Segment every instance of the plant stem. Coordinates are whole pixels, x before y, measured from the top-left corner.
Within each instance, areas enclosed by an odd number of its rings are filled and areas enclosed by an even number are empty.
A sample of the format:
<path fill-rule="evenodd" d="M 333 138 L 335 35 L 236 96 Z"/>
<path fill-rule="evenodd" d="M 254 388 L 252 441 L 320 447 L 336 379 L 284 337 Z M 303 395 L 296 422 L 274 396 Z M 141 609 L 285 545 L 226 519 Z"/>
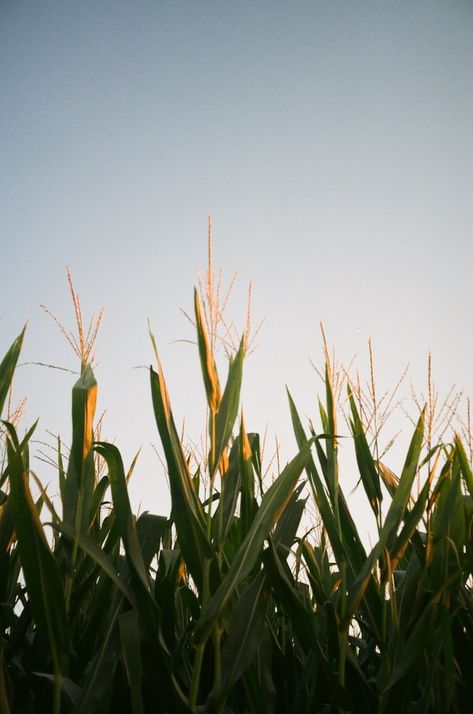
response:
<path fill-rule="evenodd" d="M 220 689 L 221 683 L 221 646 L 222 628 L 217 625 L 213 634 L 214 650 L 214 688 L 216 692 Z"/>
<path fill-rule="evenodd" d="M 195 712 L 196 708 L 200 682 L 200 678 L 205 648 L 207 642 L 207 638 L 204 642 L 196 647 L 196 653 L 193 667 L 191 683 L 189 695 L 189 706 L 191 711 Z M 209 598 L 209 587 L 210 559 L 205 559 L 203 566 L 203 576 L 202 599 L 202 610 L 206 605 Z"/>
<path fill-rule="evenodd" d="M 56 669 L 54 676 L 54 690 L 53 713 L 55 714 L 60 714 L 61 704 L 61 688 L 62 676 Z"/>
<path fill-rule="evenodd" d="M 191 686 L 189 696 L 189 706 L 192 712 L 196 712 L 196 707 L 199 688 L 201 671 L 205 647 L 205 643 L 196 647 L 196 654 L 193 668 Z"/>

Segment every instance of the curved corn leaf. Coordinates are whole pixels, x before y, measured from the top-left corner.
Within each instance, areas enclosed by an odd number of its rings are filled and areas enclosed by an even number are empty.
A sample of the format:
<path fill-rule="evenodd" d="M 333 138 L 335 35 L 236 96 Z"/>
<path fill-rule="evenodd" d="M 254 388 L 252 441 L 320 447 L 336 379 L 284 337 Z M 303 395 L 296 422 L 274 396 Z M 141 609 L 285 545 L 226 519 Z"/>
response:
<path fill-rule="evenodd" d="M 135 523 L 130 504 L 123 464 L 118 448 L 114 445 L 102 442 L 97 442 L 94 447 L 97 452 L 102 455 L 107 463 L 114 507 L 114 511 L 117 527 L 124 544 L 125 550 L 131 569 L 145 591 L 149 592 L 149 585 L 148 578 L 139 544 Z"/>
<path fill-rule="evenodd" d="M 132 589 L 124 580 L 117 571 L 116 566 L 103 549 L 99 547 L 91 537 L 81 532 L 77 538 L 78 545 L 86 554 L 90 556 L 103 571 L 113 582 L 118 589 L 123 593 L 131 605 L 135 606 L 135 600 Z M 74 529 L 64 523 L 49 523 L 53 528 L 61 533 L 65 536 L 73 543 L 76 538 L 76 534 Z"/>
<path fill-rule="evenodd" d="M 137 612 L 141 618 L 147 634 L 156 649 L 156 657 L 168 674 L 172 677 L 172 664 L 171 657 L 163 638 L 161 627 L 161 615 L 158 605 L 151 592 L 150 583 L 144 561 L 136 528 L 134 517 L 131 510 L 123 464 L 119 450 L 112 444 L 100 442 L 93 447 L 105 458 L 107 463 L 114 507 L 114 511 L 117 527 L 123 542 L 131 576 L 131 584 L 135 598 Z"/>
<path fill-rule="evenodd" d="M 455 434 L 455 447 L 459 462 L 460 462 L 462 474 L 467 486 L 469 492 L 472 497 L 473 495 L 473 473 L 467 458 L 464 447 L 458 434 Z"/>
<path fill-rule="evenodd" d="M 144 565 L 147 572 L 155 555 L 159 555 L 161 540 L 168 525 L 168 518 L 144 512 L 139 517 L 136 523 L 137 534 Z"/>
<path fill-rule="evenodd" d="M 0 364 L 0 415 L 1 415 L 11 384 L 18 359 L 22 346 L 26 328 L 26 325 L 20 334 L 13 343 L 7 352 Z"/>
<path fill-rule="evenodd" d="M 350 620 L 359 604 L 362 597 L 370 580 L 372 571 L 376 562 L 386 546 L 390 551 L 396 542 L 398 528 L 403 518 L 410 496 L 413 482 L 417 469 L 423 441 L 424 425 L 424 416 L 425 410 L 423 410 L 416 426 L 408 451 L 398 486 L 396 490 L 388 511 L 382 528 L 379 535 L 379 540 L 362 566 L 357 577 L 349 589 L 347 606 L 346 623 Z M 399 550 L 399 543 L 396 548 Z"/>
<path fill-rule="evenodd" d="M 86 530 L 95 482 L 95 470 L 92 447 L 93 439 L 93 420 L 95 412 L 97 393 L 97 383 L 90 365 L 86 365 L 82 369 L 80 377 L 75 384 L 72 390 L 72 426 L 73 432 L 71 449 L 67 473 L 62 489 L 64 521 L 79 530 Z"/>
<path fill-rule="evenodd" d="M 54 557 L 50 550 L 28 486 L 28 474 L 24 467 L 22 456 L 9 438 L 7 445 L 10 479 L 10 494 L 9 499 L 14 519 L 20 557 L 28 592 L 30 606 L 39 630 L 48 644 L 52 659 L 55 673 L 63 677 L 68 675 L 70 643 L 63 586 L 58 566 Z"/>
<path fill-rule="evenodd" d="M 288 504 L 281 516 L 274 531 L 272 538 L 274 544 L 281 559 L 287 559 L 290 551 L 295 541 L 297 533 L 305 507 L 307 498 L 301 499 L 299 497 L 301 492 L 305 485 L 305 481 L 294 491 Z"/>
<path fill-rule="evenodd" d="M 244 339 L 242 338 L 238 351 L 230 363 L 226 385 L 215 418 L 215 445 L 211 452 L 209 460 L 209 466 L 211 477 L 214 475 L 230 439 L 235 421 L 238 414 L 242 377 L 243 363 L 245 351 L 244 343 Z"/>
<path fill-rule="evenodd" d="M 238 439 L 238 451 L 239 471 L 241 478 L 240 524 L 242 534 L 246 534 L 250 526 L 258 507 L 255 495 L 255 480 L 253 460 L 257 453 L 257 448 L 259 445 L 255 440 L 255 434 L 252 439 L 255 444 L 255 450 L 252 449 L 250 438 L 246 432 L 243 416 L 242 413 L 240 427 L 240 433 Z"/>
<path fill-rule="evenodd" d="M 237 438 L 233 444 L 230 451 L 228 468 L 224 476 L 221 481 L 221 491 L 218 506 L 212 519 L 212 531 L 217 548 L 222 546 L 234 521 L 237 508 L 241 482 L 241 476 L 238 457 L 239 451 L 239 439 Z"/>
<path fill-rule="evenodd" d="M 351 387 L 347 385 L 348 395 L 352 416 L 350 423 L 354 440 L 356 456 L 361 479 L 370 504 L 376 517 L 377 517 L 380 511 L 382 496 L 378 471 L 368 445 L 363 426 L 356 405 Z"/>
<path fill-rule="evenodd" d="M 238 601 L 233 612 L 226 639 L 222 651 L 222 680 L 220 689 L 212 694 L 207 706 L 208 711 L 220 711 L 230 690 L 250 664 L 258 648 L 265 626 L 265 607 L 262 595 L 265 582 L 265 574 L 262 570 L 239 596 Z"/>
<path fill-rule="evenodd" d="M 211 413 L 216 414 L 221 400 L 221 390 L 216 366 L 214 357 L 209 340 L 205 323 L 202 318 L 200 303 L 197 290 L 194 288 L 194 304 L 199 353 L 202 373 L 203 377 L 207 400 Z"/>
<path fill-rule="evenodd" d="M 117 620 L 123 606 L 121 597 L 113 605 L 111 612 L 106 614 L 108 624 L 100 647 L 86 668 L 79 696 L 71 714 L 91 714 L 103 710 L 102 703 L 113 685 L 113 676 L 118 663 L 119 647 L 117 632 Z"/>
<path fill-rule="evenodd" d="M 172 503 L 172 518 L 175 522 L 180 547 L 191 574 L 199 589 L 203 586 L 203 564 L 205 560 L 212 557 L 212 549 L 207 539 L 205 528 L 205 519 L 201 503 L 195 491 L 193 483 L 174 422 L 166 386 L 162 372 L 162 369 L 158 361 L 158 373 L 150 366 L 150 377 L 153 406 L 157 425 L 164 451 L 168 469 Z"/>
<path fill-rule="evenodd" d="M 306 465 L 310 454 L 310 448 L 307 444 L 286 467 L 265 494 L 248 532 L 221 584 L 204 610 L 194 633 L 194 640 L 196 645 L 204 643 L 211 631 L 215 622 L 229 602 L 235 590 L 244 578 L 250 573 L 261 553 L 262 546 L 275 522 L 291 498 L 292 492 L 302 471 Z"/>
<path fill-rule="evenodd" d="M 140 644 L 140 624 L 136 613 L 133 609 L 119 615 L 118 621 L 120 636 L 122 654 L 127 678 L 130 690 L 132 709 L 133 714 L 143 714 L 144 710 L 141 684 L 143 673 Z"/>
<path fill-rule="evenodd" d="M 294 578 L 287 563 L 280 559 L 272 542 L 264 554 L 264 565 L 270 582 L 274 589 L 274 596 L 277 602 L 281 603 L 290 618 L 292 628 L 298 639 L 305 647 L 314 652 L 316 660 L 322 671 L 331 693 L 331 697 L 343 710 L 350 711 L 350 698 L 348 692 L 338 681 L 336 674 L 323 651 L 322 644 L 319 640 L 314 613 L 305 601 L 302 592 Z"/>

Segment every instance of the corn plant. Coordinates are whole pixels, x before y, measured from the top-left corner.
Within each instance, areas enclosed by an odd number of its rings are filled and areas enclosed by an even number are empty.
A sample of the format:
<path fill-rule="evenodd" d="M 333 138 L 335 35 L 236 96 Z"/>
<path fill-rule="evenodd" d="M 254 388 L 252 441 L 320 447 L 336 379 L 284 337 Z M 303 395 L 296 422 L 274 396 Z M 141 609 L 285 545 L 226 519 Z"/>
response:
<path fill-rule="evenodd" d="M 230 355 L 225 381 L 217 370 L 214 340 L 208 329 L 198 292 L 194 293 L 194 322 L 207 411 L 208 452 L 196 467 L 179 437 L 159 355 L 149 371 L 151 403 L 164 454 L 172 500 L 171 514 L 132 513 L 127 487 L 135 462 L 126 470 L 118 447 L 97 439 L 94 423 L 97 386 L 85 340 L 79 341 L 80 375 L 72 390 L 72 441 L 68 453 L 58 439 L 56 464 L 60 499 L 51 499 L 30 464 L 30 443 L 35 424 L 22 435 L 8 419 L 3 423 L 5 453 L 0 486 L 0 712 L 119 712 L 206 713 L 211 714 L 329 712 L 463 712 L 473 710 L 473 696 L 470 690 L 473 633 L 472 566 L 473 475 L 464 444 L 457 434 L 449 444 L 425 439 L 425 411 L 419 413 L 400 475 L 393 474 L 371 446 L 354 385 L 347 383 L 350 433 L 360 479 L 377 526 L 376 544 L 367 552 L 344 492 L 339 463 L 340 438 L 332 364 L 326 355 L 324 400 L 319 403 L 320 428 L 303 425 L 291 394 L 287 394 L 296 443 L 295 455 L 268 486 L 264 478 L 259 434 L 246 432 L 239 399 L 248 340 L 244 337 Z M 0 363 L 0 409 L 5 405 L 24 338 L 23 331 Z M 320 531 L 303 534 L 301 523 L 310 498 L 320 517 Z M 104 475 L 97 467 L 97 455 L 107 464 Z"/>

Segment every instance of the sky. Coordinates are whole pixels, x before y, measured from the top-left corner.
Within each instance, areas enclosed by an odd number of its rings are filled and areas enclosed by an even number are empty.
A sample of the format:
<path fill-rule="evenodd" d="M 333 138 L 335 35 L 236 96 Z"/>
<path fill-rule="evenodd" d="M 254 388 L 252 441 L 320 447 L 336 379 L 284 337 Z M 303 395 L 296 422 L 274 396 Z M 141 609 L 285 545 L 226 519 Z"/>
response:
<path fill-rule="evenodd" d="M 204 424 L 204 397 L 192 327 L 180 310 L 191 312 L 198 267 L 206 272 L 208 215 L 213 215 L 214 268 L 222 268 L 224 286 L 239 271 L 227 315 L 243 331 L 249 281 L 253 286 L 253 325 L 264 319 L 255 350 L 246 361 L 242 401 L 248 431 L 267 432 L 266 456 L 268 463 L 278 438 L 282 462 L 296 453 L 284 386 L 288 385 L 304 419 L 317 421 L 317 397 L 324 387 L 310 363 L 323 364 L 320 321 L 344 365 L 354 357 L 363 381 L 369 377 L 368 338 L 373 339 L 378 395 L 395 385 L 407 364 L 410 370 L 399 391 L 404 409 L 415 416 L 409 389 L 425 393 L 429 349 L 440 401 L 452 385 L 472 395 L 471 267 L 473 254 L 473 3 L 469 0 L 367 1 L 145 1 L 43 2 L 0 0 L 0 234 L 2 278 L 0 345 L 3 354 L 27 321 L 28 325 L 21 363 L 44 362 L 77 371 L 77 359 L 50 317 L 39 307 L 42 302 L 71 330 L 73 317 L 65 269 L 69 266 L 86 315 L 105 307 L 96 347 L 95 373 L 99 384 L 98 412 L 105 410 L 104 435 L 120 447 L 126 466 L 142 446 L 131 489 L 134 508 L 167 514 L 169 499 L 163 469 L 155 453 L 159 440 L 152 412 L 147 366 L 153 361 L 147 320 L 156 335 L 178 425 L 184 418 L 187 437 L 198 443 Z M 75 375 L 26 363 L 17 370 L 14 399 L 28 398 L 22 429 L 40 417 L 37 439 L 51 445 L 55 433 L 70 443 L 70 393 Z M 404 452 L 412 427 L 400 408 L 395 411 L 385 439 L 402 428 L 397 451 Z M 37 458 L 32 465 L 53 493 L 57 489 L 56 473 Z M 349 491 L 357 477 L 349 462 L 341 486 Z M 363 514 L 363 497 L 357 492 L 354 506 Z M 403 461 L 394 448 L 392 469 Z M 222 354 L 219 363 L 224 380 L 226 366 Z M 33 453 L 49 449 L 38 442 Z"/>

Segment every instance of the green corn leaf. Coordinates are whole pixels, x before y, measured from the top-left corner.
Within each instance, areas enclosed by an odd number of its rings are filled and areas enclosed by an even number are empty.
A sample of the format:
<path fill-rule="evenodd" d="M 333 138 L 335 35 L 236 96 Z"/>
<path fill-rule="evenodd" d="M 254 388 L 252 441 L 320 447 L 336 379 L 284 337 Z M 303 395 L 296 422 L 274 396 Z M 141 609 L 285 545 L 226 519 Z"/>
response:
<path fill-rule="evenodd" d="M 338 451 L 337 444 L 336 415 L 330 371 L 328 363 L 326 363 L 325 368 L 326 399 L 327 409 L 326 429 L 324 426 L 324 431 L 328 437 L 326 445 L 327 466 L 326 473 L 326 480 L 329 491 L 332 497 L 332 501 L 336 504 L 338 499 Z"/>
<path fill-rule="evenodd" d="M 290 551 L 295 541 L 297 533 L 305 507 L 306 499 L 300 499 L 299 496 L 305 484 L 303 483 L 294 491 L 288 504 L 281 516 L 275 529 L 272 540 L 281 559 L 287 559 Z"/>
<path fill-rule="evenodd" d="M 162 623 L 164 636 L 170 648 L 173 648 L 177 634 L 175 625 L 176 619 L 176 597 L 177 585 L 179 578 L 179 570 L 182 564 L 182 555 L 180 551 L 176 549 L 161 549 L 158 562 L 158 569 L 155 584 L 155 598 L 159 606 L 162 613 Z"/>
<path fill-rule="evenodd" d="M 131 567 L 141 584 L 144 590 L 149 592 L 149 584 L 147 574 L 138 540 L 134 518 L 131 509 L 123 464 L 120 453 L 115 445 L 102 442 L 97 442 L 94 449 L 103 456 L 107 463 L 114 507 L 114 512 L 118 530 L 123 541 L 127 557 Z"/>
<path fill-rule="evenodd" d="M 100 510 L 102 506 L 105 494 L 110 485 L 108 476 L 103 476 L 97 484 L 94 490 L 87 521 L 87 529 L 89 530 L 93 525 L 100 526 Z"/>
<path fill-rule="evenodd" d="M 248 435 L 246 431 L 243 417 L 243 413 L 241 417 L 240 432 L 237 442 L 238 446 L 238 455 L 239 471 L 241 478 L 240 524 L 240 528 L 242 536 L 247 533 L 258 507 L 255 495 L 255 473 L 253 459 L 258 456 L 259 438 L 255 435 Z M 256 448 L 252 449 L 252 441 Z"/>
<path fill-rule="evenodd" d="M 81 375 L 74 386 L 72 392 L 72 425 L 73 433 L 71 450 L 67 472 L 62 491 L 64 521 L 69 525 L 73 525 L 80 530 L 86 529 L 95 483 L 95 470 L 92 447 L 93 441 L 93 423 L 97 394 L 97 384 L 91 367 L 87 365 L 82 368 Z"/>
<path fill-rule="evenodd" d="M 330 693 L 330 699 L 338 704 L 345 711 L 351 711 L 349 693 L 339 683 L 335 672 L 327 659 L 320 642 L 313 611 L 305 600 L 297 583 L 294 579 L 287 563 L 279 559 L 274 545 L 270 542 L 270 547 L 264 552 L 264 565 L 270 582 L 274 589 L 274 596 L 277 602 L 281 603 L 290 618 L 291 625 L 299 640 L 308 650 L 312 650 L 321 669 Z"/>
<path fill-rule="evenodd" d="M 403 517 L 406 508 L 409 501 L 413 482 L 418 469 L 419 460 L 423 441 L 425 409 L 424 407 L 417 423 L 406 457 L 399 482 L 399 484 L 389 508 L 382 530 L 382 540 L 386 539 L 389 545 L 395 539 L 395 535 Z"/>
<path fill-rule="evenodd" d="M 242 338 L 238 352 L 230 362 L 227 380 L 221 401 L 218 408 L 215 419 L 215 443 L 210 455 L 209 466 L 211 477 L 213 477 L 218 467 L 221 458 L 228 444 L 238 412 L 242 379 L 243 362 L 245 353 L 244 344 L 244 339 Z"/>
<path fill-rule="evenodd" d="M 440 490 L 431 523 L 432 546 L 430 559 L 431 571 L 430 585 L 437 594 L 451 589 L 454 582 L 457 588 L 462 576 L 462 568 L 461 557 L 466 539 L 465 522 L 465 513 L 461 489 L 460 466 L 457 449 L 452 449 L 448 463 L 451 467 L 447 470 L 444 466 L 440 483 Z"/>
<path fill-rule="evenodd" d="M 310 455 L 306 468 L 307 473 L 312 489 L 315 501 L 331 543 L 339 567 L 344 562 L 348 563 L 353 577 L 357 572 L 366 558 L 366 554 L 340 487 L 338 491 L 338 500 L 339 519 L 337 520 L 333 507 L 330 501 L 312 456 Z M 288 396 L 292 422 L 297 443 L 299 448 L 308 442 L 294 402 L 288 390 Z M 319 447 L 319 437 L 314 436 L 316 447 Z M 324 465 L 321 470 L 325 470 Z"/>
<path fill-rule="evenodd" d="M 7 444 L 10 479 L 10 493 L 9 500 L 14 518 L 21 564 L 23 569 L 31 609 L 39 630 L 47 643 L 50 651 L 55 673 L 63 677 L 68 674 L 70 644 L 63 586 L 58 566 L 48 544 L 29 490 L 27 470 L 26 472 L 21 455 L 10 439 Z"/>
<path fill-rule="evenodd" d="M 161 540 L 166 528 L 168 524 L 168 519 L 163 516 L 159 516 L 145 512 L 141 514 L 136 523 L 137 534 L 145 568 L 147 572 L 155 555 L 159 554 Z"/>
<path fill-rule="evenodd" d="M 0 415 L 1 415 L 11 384 L 13 376 L 21 350 L 26 329 L 26 325 L 20 334 L 13 343 L 7 352 L 0 364 Z"/>
<path fill-rule="evenodd" d="M 413 535 L 418 524 L 424 515 L 426 505 L 430 490 L 430 483 L 428 479 L 422 489 L 412 509 L 406 515 L 404 519 L 404 524 L 391 549 L 390 555 L 393 568 L 397 567 L 397 565 Z"/>
<path fill-rule="evenodd" d="M 301 554 L 307 567 L 309 581 L 315 598 L 318 604 L 322 605 L 331 598 L 335 590 L 338 574 L 331 571 L 326 547 L 315 547 L 305 538 L 302 543 Z"/>
<path fill-rule="evenodd" d="M 397 531 L 405 512 L 410 496 L 413 482 L 417 469 L 423 440 L 424 424 L 424 409 L 419 419 L 410 444 L 398 486 L 395 493 L 379 536 L 379 540 L 362 566 L 357 577 L 349 589 L 346 622 L 350 620 L 362 597 L 370 580 L 372 569 L 386 546 L 391 550 L 396 540 Z"/>
<path fill-rule="evenodd" d="M 132 709 L 133 714 L 143 714 L 144 710 L 142 691 L 141 683 L 142 685 L 143 670 L 141 657 L 140 636 L 140 624 L 136 613 L 133 609 L 119 615 L 118 621 L 120 636 L 122 655 L 126 674 L 130 690 Z"/>
<path fill-rule="evenodd" d="M 106 554 L 105 550 L 101 549 L 90 536 L 82 533 L 77 536 L 78 544 L 82 551 L 92 558 L 95 562 L 111 580 L 115 585 L 125 596 L 131 605 L 135 605 L 135 600 L 132 589 L 118 572 L 115 565 L 110 557 Z M 49 523 L 52 527 L 64 535 L 71 543 L 75 541 L 76 537 L 75 530 L 69 526 L 63 523 Z"/>
<path fill-rule="evenodd" d="M 13 425 L 6 421 L 2 422 L 5 427 L 12 442 L 15 448 L 22 457 L 25 470 L 29 468 L 29 443 L 32 436 L 36 429 L 39 420 L 36 420 L 26 433 L 21 442 L 19 440 Z M 8 463 L 0 478 L 0 489 L 9 477 L 9 468 Z"/>
<path fill-rule="evenodd" d="M 239 596 L 228 629 L 228 634 L 222 650 L 222 681 L 220 689 L 212 694 L 207 705 L 208 711 L 220 711 L 231 689 L 250 664 L 259 646 L 265 628 L 265 606 L 262 596 L 265 580 L 265 575 L 262 570 Z"/>
<path fill-rule="evenodd" d="M 473 498 L 473 474 L 461 440 L 457 433 L 455 434 L 455 447 L 458 459 L 460 463 L 461 467 L 462 474 L 467 486 L 469 493 Z"/>
<path fill-rule="evenodd" d="M 162 638 L 160 623 L 160 611 L 151 593 L 149 580 L 138 538 L 134 517 L 131 510 L 123 464 L 119 450 L 112 444 L 100 442 L 95 445 L 95 449 L 105 458 L 108 466 L 116 524 L 124 545 L 126 557 L 130 570 L 132 586 L 139 614 L 151 639 L 159 649 L 158 653 L 162 660 L 165 667 L 169 666 L 170 655 Z"/>
<path fill-rule="evenodd" d="M 207 538 L 205 527 L 205 519 L 201 503 L 196 493 L 175 425 L 170 405 L 166 386 L 159 361 L 157 373 L 150 367 L 150 374 L 152 398 L 155 417 L 164 451 L 168 469 L 172 502 L 172 517 L 175 523 L 180 547 L 189 570 L 199 589 L 203 586 L 203 562 L 212 556 L 212 550 Z"/>
<path fill-rule="evenodd" d="M 379 478 L 379 474 L 370 451 L 361 420 L 357 409 L 352 390 L 348 384 L 348 396 L 352 415 L 351 428 L 354 439 L 356 456 L 361 479 L 370 504 L 376 517 L 379 513 L 382 499 L 382 495 Z"/>
<path fill-rule="evenodd" d="M 111 612 L 106 614 L 107 620 L 107 626 L 99 648 L 94 654 L 84 672 L 80 694 L 71 714 L 89 714 L 103 711 L 103 701 L 108 698 L 108 693 L 113 685 L 113 680 L 119 657 L 119 646 L 117 628 L 117 620 L 122 608 L 121 598 L 116 602 L 114 602 Z"/>
<path fill-rule="evenodd" d="M 234 522 L 237 507 L 241 481 L 241 473 L 239 468 L 238 455 L 240 450 L 239 445 L 239 439 L 237 438 L 231 447 L 229 458 L 229 465 L 221 484 L 221 492 L 218 506 L 212 520 L 212 527 L 215 542 L 218 548 L 223 544 Z"/>
<path fill-rule="evenodd" d="M 251 571 L 261 554 L 263 544 L 275 522 L 286 506 L 303 469 L 306 465 L 310 454 L 309 446 L 307 444 L 299 453 L 286 467 L 265 494 L 249 530 L 226 575 L 209 603 L 205 608 L 195 630 L 194 639 L 196 645 L 204 643 L 211 631 L 215 622 L 229 602 L 235 590 L 242 581 Z"/>
<path fill-rule="evenodd" d="M 203 377 L 207 400 L 211 413 L 216 414 L 221 400 L 221 390 L 217 370 L 208 335 L 205 323 L 202 318 L 200 303 L 196 288 L 194 291 L 194 304 L 199 353 L 202 373 Z"/>
<path fill-rule="evenodd" d="M 387 684 L 384 688 L 383 692 L 387 692 L 406 675 L 412 670 L 421 655 L 424 651 L 429 649 L 429 644 L 434 632 L 440 613 L 440 607 L 431 601 L 427 606 L 415 625 L 412 632 L 399 653 L 393 666 L 391 676 Z"/>

